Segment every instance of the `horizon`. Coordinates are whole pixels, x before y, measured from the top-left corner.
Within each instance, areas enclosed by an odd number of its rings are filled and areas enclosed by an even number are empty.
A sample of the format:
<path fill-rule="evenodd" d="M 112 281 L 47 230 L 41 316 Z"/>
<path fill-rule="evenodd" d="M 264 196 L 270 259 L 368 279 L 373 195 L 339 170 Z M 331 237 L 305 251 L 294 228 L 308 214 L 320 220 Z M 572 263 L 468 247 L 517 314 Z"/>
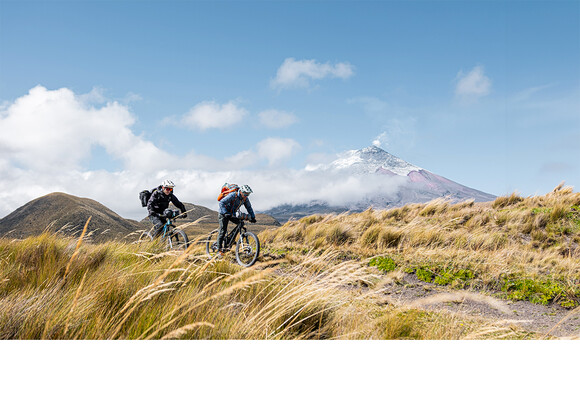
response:
<path fill-rule="evenodd" d="M 580 184 L 580 21 L 580 2 L 443 2 L 159 2 L 106 2 L 32 1 L 0 3 L 0 219 L 31 200 L 56 191 L 97 200 L 123 217 L 137 218 L 144 213 L 136 197 L 169 177 L 177 184 L 176 195 L 182 201 L 217 209 L 216 195 L 224 182 L 246 183 L 254 187 L 253 207 L 262 210 L 293 200 L 313 198 L 329 182 L 325 176 L 308 172 L 319 164 L 328 164 L 347 151 L 376 146 L 407 162 L 468 187 L 498 196 L 516 192 L 523 196 L 544 195 L 562 182 L 577 189 Z M 350 190 L 338 180 L 330 182 L 339 195 Z"/>

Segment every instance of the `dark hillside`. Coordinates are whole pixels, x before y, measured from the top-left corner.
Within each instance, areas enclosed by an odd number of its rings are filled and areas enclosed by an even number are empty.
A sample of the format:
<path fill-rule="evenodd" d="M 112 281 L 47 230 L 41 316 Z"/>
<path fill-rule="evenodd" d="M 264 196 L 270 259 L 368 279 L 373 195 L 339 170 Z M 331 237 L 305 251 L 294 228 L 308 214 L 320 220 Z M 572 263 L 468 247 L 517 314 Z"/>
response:
<path fill-rule="evenodd" d="M 69 235 L 75 235 L 82 230 L 88 218 L 91 217 L 88 229 L 90 239 L 97 242 L 101 242 L 114 239 L 122 239 L 133 232 L 142 230 L 144 226 L 139 222 L 123 218 L 108 208 L 98 202 L 91 199 L 78 197 L 63 193 L 52 193 L 31 201 L 0 220 L 0 236 L 22 239 L 29 236 L 38 235 L 47 230 L 51 232 L 59 232 Z"/>

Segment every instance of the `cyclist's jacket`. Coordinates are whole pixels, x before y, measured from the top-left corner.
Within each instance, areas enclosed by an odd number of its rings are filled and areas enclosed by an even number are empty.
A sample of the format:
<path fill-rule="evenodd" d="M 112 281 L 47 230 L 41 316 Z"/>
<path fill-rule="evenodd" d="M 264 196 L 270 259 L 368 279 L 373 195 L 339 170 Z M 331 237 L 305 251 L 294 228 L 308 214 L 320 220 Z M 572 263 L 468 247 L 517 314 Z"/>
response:
<path fill-rule="evenodd" d="M 147 204 L 147 208 L 150 216 L 163 217 L 163 213 L 169 206 L 169 202 L 173 203 L 176 207 L 180 209 L 182 213 L 186 212 L 186 208 L 178 199 L 173 193 L 166 195 L 162 190 L 162 186 L 160 186 L 154 190 Z"/>
<path fill-rule="evenodd" d="M 229 194 L 219 201 L 219 214 L 229 214 L 234 215 L 243 204 L 252 219 L 255 219 L 255 215 L 248 197 L 243 201 L 240 194 L 236 191 Z"/>

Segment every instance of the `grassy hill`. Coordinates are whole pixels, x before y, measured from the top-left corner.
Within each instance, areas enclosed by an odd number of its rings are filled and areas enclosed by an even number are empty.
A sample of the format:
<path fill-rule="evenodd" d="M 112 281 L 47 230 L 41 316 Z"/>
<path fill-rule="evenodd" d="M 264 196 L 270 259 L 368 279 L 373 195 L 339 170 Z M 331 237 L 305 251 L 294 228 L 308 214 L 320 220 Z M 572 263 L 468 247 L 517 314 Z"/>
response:
<path fill-rule="evenodd" d="M 57 192 L 46 195 L 29 202 L 0 220 L 0 236 L 22 239 L 32 235 L 39 235 L 45 231 L 52 232 L 58 232 L 68 235 L 78 235 L 82 230 L 87 220 L 91 217 L 88 229 L 90 240 L 100 242 L 115 239 L 122 239 L 134 232 L 145 228 L 139 222 L 123 218 L 105 206 L 94 200 Z"/>
<path fill-rule="evenodd" d="M 440 200 L 383 211 L 368 210 L 359 214 L 314 215 L 259 233 L 264 248 L 258 265 L 243 270 L 230 258 L 207 261 L 201 244 L 190 247 L 185 254 L 164 253 L 157 243 L 134 244 L 115 241 L 92 245 L 49 234 L 18 240 L 0 239 L 0 339 L 446 339 L 532 339 L 579 336 L 578 316 L 580 296 L 580 193 L 560 187 L 546 196 L 523 198 L 515 194 L 482 204 L 468 202 L 453 204 Z M 551 310 L 541 318 L 553 320 L 547 330 L 524 326 L 529 320 L 509 320 L 486 314 L 481 310 L 457 311 L 469 301 L 506 315 L 522 305 Z"/>

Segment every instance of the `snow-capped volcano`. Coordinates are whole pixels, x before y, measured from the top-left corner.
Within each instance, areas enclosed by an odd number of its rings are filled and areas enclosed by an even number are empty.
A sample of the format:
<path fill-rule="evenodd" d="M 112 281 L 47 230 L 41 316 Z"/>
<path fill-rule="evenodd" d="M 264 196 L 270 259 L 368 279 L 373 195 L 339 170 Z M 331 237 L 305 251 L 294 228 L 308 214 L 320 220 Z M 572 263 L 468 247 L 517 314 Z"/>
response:
<path fill-rule="evenodd" d="M 317 175 L 319 181 L 324 181 L 320 188 L 321 193 L 320 198 L 316 198 L 306 203 L 288 204 L 275 207 L 265 212 L 284 222 L 291 217 L 297 218 L 316 213 L 353 211 L 354 212 L 362 211 L 368 208 L 383 209 L 401 206 L 408 203 L 423 203 L 442 197 L 454 202 L 472 199 L 479 203 L 494 200 L 495 196 L 457 183 L 409 163 L 375 146 L 371 146 L 360 150 L 351 150 L 340 154 L 336 160 L 327 164 L 307 167 L 307 171 Z M 339 193 L 333 197 L 322 192 Z M 334 183 L 332 190 L 327 187 Z"/>
<path fill-rule="evenodd" d="M 348 169 L 351 173 L 362 174 L 383 173 L 386 171 L 395 175 L 406 176 L 412 171 L 418 171 L 422 169 L 405 161 L 375 146 L 371 146 L 360 150 L 350 150 L 338 156 L 340 157 L 324 168 L 329 169 L 344 170 Z"/>

